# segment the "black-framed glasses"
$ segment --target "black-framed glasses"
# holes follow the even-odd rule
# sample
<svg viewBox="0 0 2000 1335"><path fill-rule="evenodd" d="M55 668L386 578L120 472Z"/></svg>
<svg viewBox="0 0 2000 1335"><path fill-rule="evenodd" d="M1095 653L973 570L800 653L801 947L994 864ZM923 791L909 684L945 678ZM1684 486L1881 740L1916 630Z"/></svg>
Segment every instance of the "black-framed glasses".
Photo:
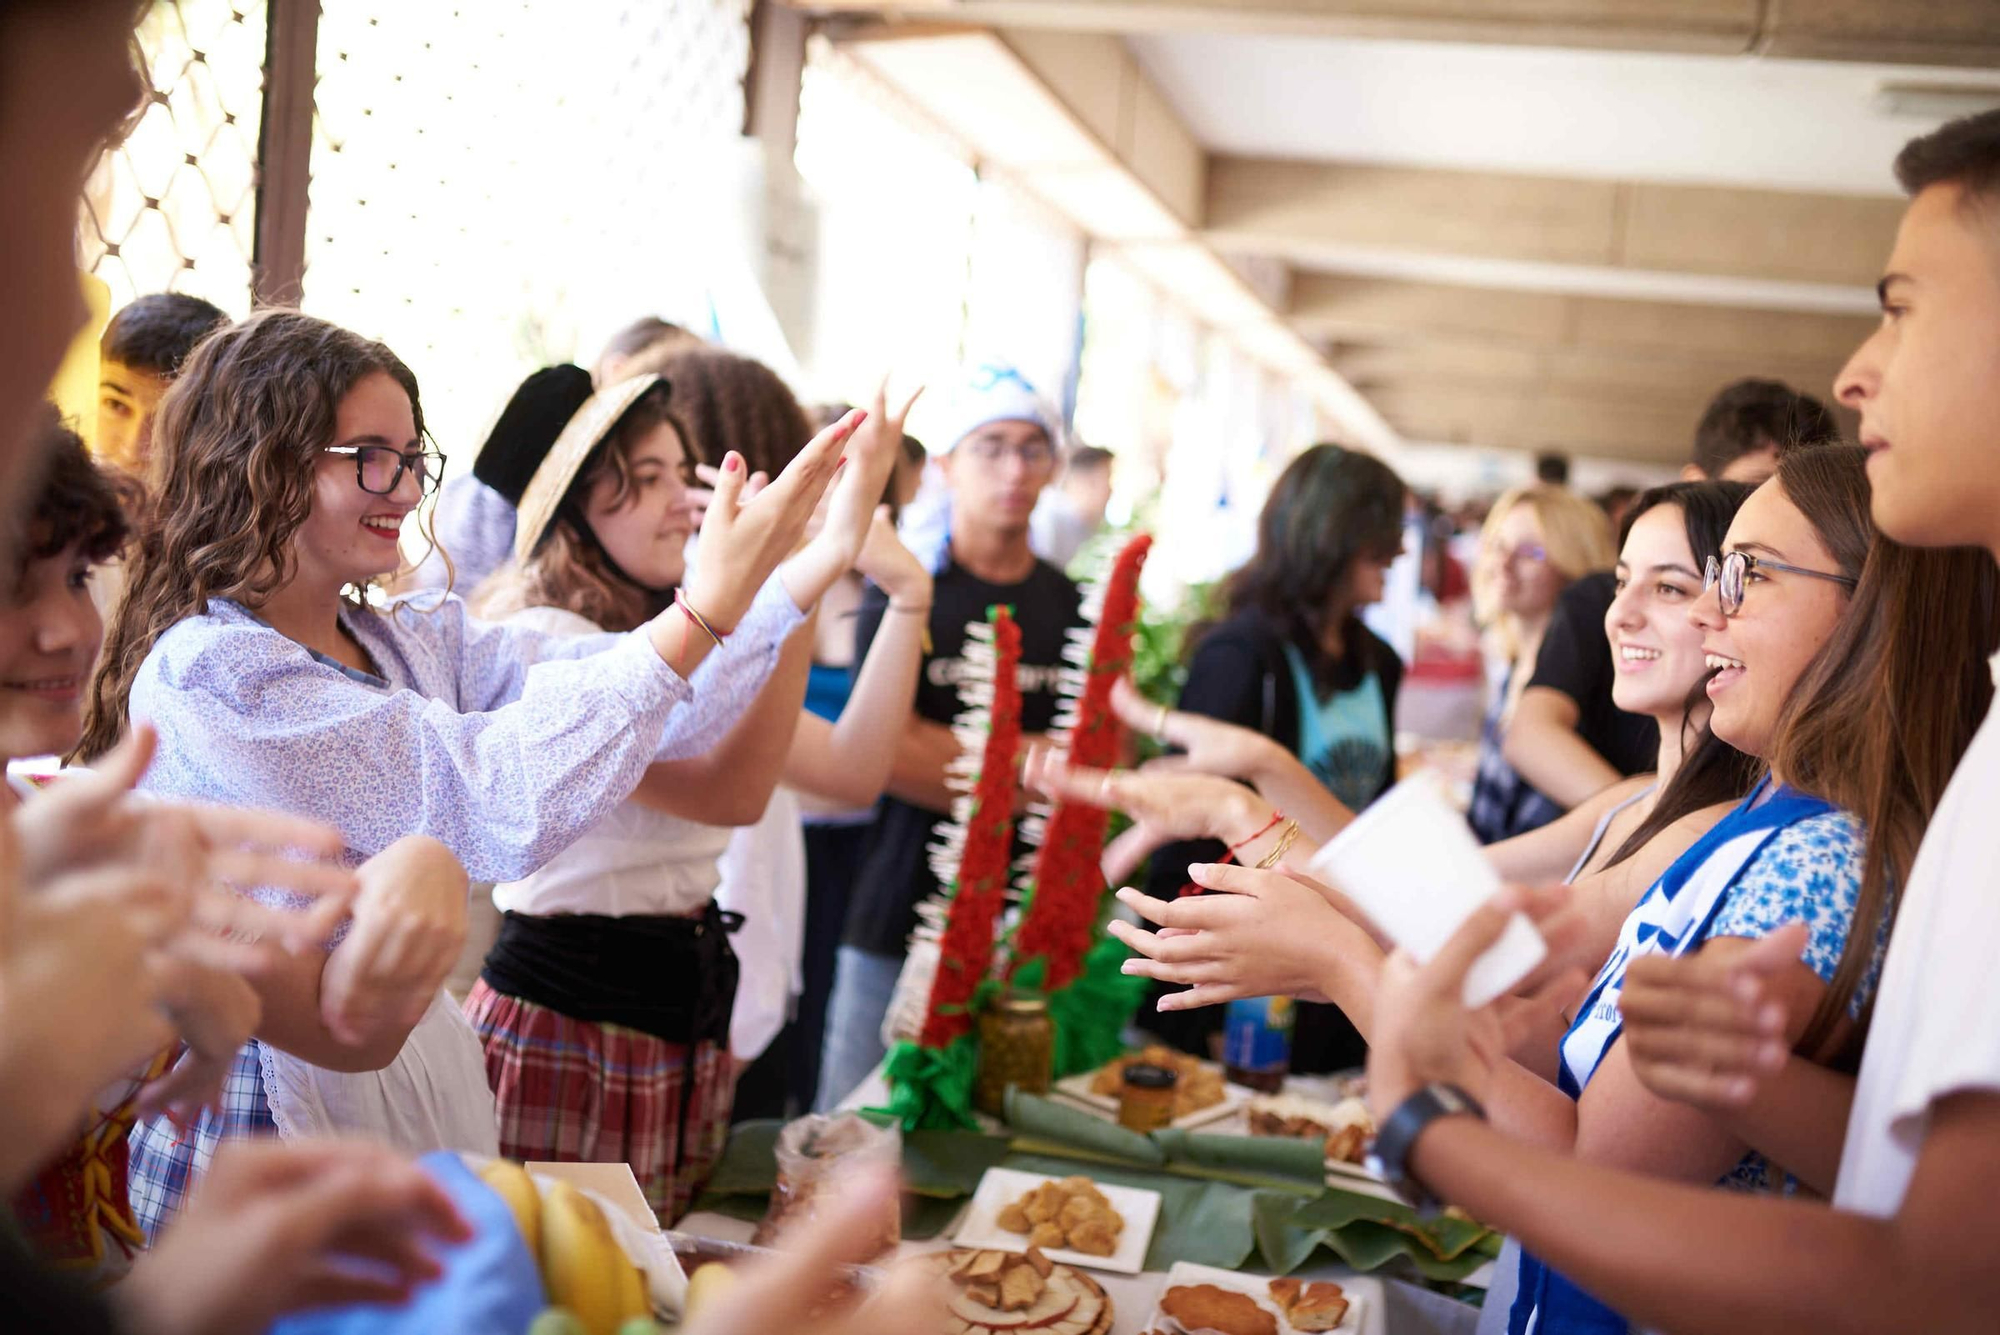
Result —
<svg viewBox="0 0 2000 1335"><path fill-rule="evenodd" d="M993 465L1002 463L1009 458L1018 458L1030 472L1052 468L1055 458L1054 447L1045 439L1040 439L1011 443L982 436L971 440L962 447L982 464Z"/></svg>
<svg viewBox="0 0 2000 1335"><path fill-rule="evenodd" d="M435 490L443 476L447 458L441 453L431 450L405 452L386 445L324 446L323 452L354 457L356 464L357 483L363 491L378 495L390 495L397 489L406 470L417 474L423 495L428 496Z"/></svg>
<svg viewBox="0 0 2000 1335"><path fill-rule="evenodd" d="M1740 612L1744 601L1748 572L1753 569L1767 569L1839 583L1852 592L1859 583L1852 577L1800 567L1734 550L1719 558L1711 555L1706 561L1703 584L1704 592L1719 585L1718 598L1724 616L1733 616Z"/></svg>

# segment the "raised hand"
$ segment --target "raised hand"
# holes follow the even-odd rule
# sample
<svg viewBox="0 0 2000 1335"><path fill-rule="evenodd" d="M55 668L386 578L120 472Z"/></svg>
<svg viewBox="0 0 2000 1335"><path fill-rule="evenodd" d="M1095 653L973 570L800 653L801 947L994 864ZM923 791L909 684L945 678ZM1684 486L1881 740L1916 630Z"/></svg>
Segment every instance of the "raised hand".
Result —
<svg viewBox="0 0 2000 1335"><path fill-rule="evenodd" d="M794 551L821 497L841 463L843 448L867 415L857 410L816 435L768 486L747 495L745 461L735 451L728 452L715 476L714 494L707 504L700 530L700 558L686 588L689 603L721 634L727 634L740 620L771 573ZM679 628L654 641L670 660L683 652ZM671 611L653 624L674 618Z"/></svg>
<svg viewBox="0 0 2000 1335"><path fill-rule="evenodd" d="M258 994L238 972L183 957L164 955L154 960L161 987L160 1004L188 1050L169 1072L141 1089L137 1100L142 1116L164 1111L179 1125L190 1126L202 1108L216 1106L239 1049L253 1036L263 1015Z"/></svg>
<svg viewBox="0 0 2000 1335"><path fill-rule="evenodd" d="M1134 823L1106 846L1101 863L1108 882L1124 881L1159 847L1178 840L1214 838L1231 845L1252 838L1269 825L1275 813L1271 805L1252 790L1234 781L1204 774L1101 770L1072 764L1065 754L1045 745L1032 748L1024 769L1024 785L1049 797L1079 802L1125 813Z"/></svg>
<svg viewBox="0 0 2000 1335"><path fill-rule="evenodd" d="M1636 1076L1655 1095L1712 1111L1725 1111L1748 1106L1763 1081L1784 1067L1790 1051L1785 1035L1786 1009L1768 982L1775 975L1798 964L1809 932L1804 923L1792 923L1725 957L1701 952L1679 957L1654 955L1635 958L1628 964L1620 1000L1626 1046Z"/></svg>
<svg viewBox="0 0 2000 1335"><path fill-rule="evenodd" d="M185 925L193 936L187 948L221 964L254 964L256 952L224 944L222 937L244 947L270 936L297 950L324 944L345 914L355 887L353 875L337 862L345 845L338 831L319 823L280 813L150 799L133 791L151 760L157 741L151 728L141 723L94 771L69 777L15 810L12 820L20 838L22 882L31 894L60 877L71 877L73 885L97 872L138 871L186 896ZM238 891L259 887L273 888L315 901L304 910L274 908L246 898Z"/></svg>
<svg viewBox="0 0 2000 1335"><path fill-rule="evenodd" d="M1253 730L1194 713L1172 709L1147 699L1129 679L1121 678L1114 686L1111 698L1113 710L1128 728L1177 748L1182 754L1162 756L1146 764L1151 772L1176 772L1189 771L1238 779L1254 779L1285 751L1275 741Z"/></svg>
<svg viewBox="0 0 2000 1335"><path fill-rule="evenodd" d="M0 1189L12 1190L76 1131L93 1098L107 1083L142 1063L172 1040L174 1034L159 1008L161 981L152 961L154 937L171 934L175 897L169 888L130 871L117 874L134 882L115 897L104 879L114 873L90 873L99 881L88 893L39 896L15 904L0 961L0 1087L12 1092L0 1105ZM117 908L121 903L134 909L129 916Z"/></svg>
<svg viewBox="0 0 2000 1335"><path fill-rule="evenodd" d="M224 1143L183 1211L112 1295L130 1329L166 1335L252 1335L285 1313L336 1304L397 1304L443 1271L430 1250L435 1244L464 1241L470 1232L443 1190L417 1164L386 1148L355 1142L285 1142L249 1140Z"/></svg>
<svg viewBox="0 0 2000 1335"><path fill-rule="evenodd" d="M1150 931L1113 918L1107 930L1139 954L1124 963L1123 972L1188 987L1160 998L1160 1011L1187 1010L1242 998L1279 995L1320 999L1367 993L1383 953L1364 929L1334 909L1314 886L1287 873L1226 866L1200 866L1189 869L1197 884L1229 892L1162 900L1129 888L1118 891L1118 900L1164 931Z"/></svg>
<svg viewBox="0 0 2000 1335"><path fill-rule="evenodd" d="M928 606L932 599L933 581L929 572L901 540L887 506L879 506L875 513L853 569L883 590L893 604L900 607Z"/></svg>
<svg viewBox="0 0 2000 1335"><path fill-rule="evenodd" d="M468 910L468 879L462 866L443 844L424 836L410 836L391 846L359 869L360 892L354 904L352 929L328 961L321 985L321 1015L329 1030L344 1041L358 1042L384 1030L405 1029L415 1024L433 1002L464 944Z"/></svg>
<svg viewBox="0 0 2000 1335"><path fill-rule="evenodd" d="M1560 911L1565 901L1559 887L1538 891L1508 885L1474 912L1427 963L1420 965L1406 952L1397 950L1384 962L1374 996L1368 1067L1368 1103L1379 1125L1416 1089L1431 1083L1454 1083L1485 1103L1493 1074L1520 1040L1556 1019L1563 1000L1575 996L1574 980L1566 975L1532 998L1506 998L1473 1012L1463 1002L1465 977L1473 965L1499 938L1515 912L1525 912L1539 921Z"/></svg>
<svg viewBox="0 0 2000 1335"><path fill-rule="evenodd" d="M822 524L803 550L785 562L781 575L788 591L801 608L811 607L853 565L862 552L877 509L900 453L905 418L922 391L919 387L893 415L886 407L887 378L877 388L869 414L849 441L847 465L829 493Z"/></svg>

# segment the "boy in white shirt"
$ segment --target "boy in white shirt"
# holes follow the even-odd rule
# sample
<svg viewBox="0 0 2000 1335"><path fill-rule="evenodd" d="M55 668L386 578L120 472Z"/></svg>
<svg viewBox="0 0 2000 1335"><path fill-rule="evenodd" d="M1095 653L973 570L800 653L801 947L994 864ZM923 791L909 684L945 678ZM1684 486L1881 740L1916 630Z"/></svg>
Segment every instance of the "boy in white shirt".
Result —
<svg viewBox="0 0 2000 1335"><path fill-rule="evenodd" d="M1724 964L1696 956L1634 963L1621 1004L1635 1068L1654 1092L1730 1116L1760 1090L1794 1099L1794 1144L1758 1144L1780 1162L1839 1161L1836 1206L1702 1191L1578 1163L1504 1135L1439 1086L1478 1086L1483 1057L1516 1029L1495 1012L1466 1013L1458 1002L1463 974L1527 898L1511 890L1480 912L1424 967L1397 956L1376 999L1370 1098L1403 1177L1509 1232L1636 1323L1672 1331L1991 1331L2000 1320L2000 1274L1984 1220L2000 1197L2000 995L1990 983L2000 933L2000 721L1988 716L1939 804L1904 892L1859 1077L1802 1081L1780 1035L1784 1017L1763 995L1762 977L1798 955L1798 928L1783 929ZM1896 171L1912 198L1880 286L1884 322L1840 373L1835 393L1861 415L1876 524L1908 545L1984 547L2000 559L2000 111L1954 122L1906 146Z"/></svg>

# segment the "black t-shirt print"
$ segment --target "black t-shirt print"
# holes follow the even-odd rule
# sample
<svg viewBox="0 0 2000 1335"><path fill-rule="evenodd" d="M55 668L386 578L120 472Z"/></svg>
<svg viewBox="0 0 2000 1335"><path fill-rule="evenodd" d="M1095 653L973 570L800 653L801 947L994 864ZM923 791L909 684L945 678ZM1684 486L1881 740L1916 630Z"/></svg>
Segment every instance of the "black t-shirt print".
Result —
<svg viewBox="0 0 2000 1335"><path fill-rule="evenodd" d="M1027 733L1047 732L1056 718L1067 631L1082 624L1079 588L1052 565L1040 561L1019 584L990 584L951 562L936 578L929 626L932 645L924 660L916 692L915 713L924 720L949 725L965 709L959 695L967 625L983 621L994 604L1007 604L1022 631L1022 656L1017 680L1022 694L1022 726ZM938 825L950 817L891 797L883 797L855 885L844 936L846 944L885 956L900 956L916 923L915 906L939 888L927 858ZM886 596L870 587L857 617L855 661L860 664L879 627L887 604ZM1026 851L1017 839L1016 856Z"/></svg>
<svg viewBox="0 0 2000 1335"><path fill-rule="evenodd" d="M1580 709L1576 733L1624 776L1652 771L1657 763L1658 727L1652 718L1619 710L1611 699L1615 673L1604 619L1616 595L1616 575L1598 571L1575 580L1559 596L1536 661L1530 687L1551 687L1570 697Z"/></svg>

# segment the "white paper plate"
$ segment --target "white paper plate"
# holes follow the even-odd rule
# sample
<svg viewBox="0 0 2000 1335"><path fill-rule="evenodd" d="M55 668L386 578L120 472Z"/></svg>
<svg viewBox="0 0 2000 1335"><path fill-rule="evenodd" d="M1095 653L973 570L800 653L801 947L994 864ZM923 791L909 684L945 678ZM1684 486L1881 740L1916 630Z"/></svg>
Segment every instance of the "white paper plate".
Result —
<svg viewBox="0 0 2000 1335"><path fill-rule="evenodd" d="M1029 1237L1004 1230L998 1225L998 1213L1040 1185L1062 1179L997 1167L987 1169L953 1239L958 1246L1018 1252L1027 1250ZM1053 1261L1083 1268L1135 1274L1141 1273L1163 1200L1158 1192L1102 1183L1095 1184L1126 1223L1116 1253L1106 1258L1065 1249L1043 1248L1043 1254Z"/></svg>
<svg viewBox="0 0 2000 1335"><path fill-rule="evenodd" d="M1248 1295L1276 1319L1280 1335L1299 1335L1285 1319L1281 1308L1270 1296L1267 1277L1181 1262L1172 1266L1159 1290L1162 1300L1169 1288L1207 1284ZM1380 1281L1362 1276L1336 1278L1350 1304L1339 1326L1329 1335L1382 1335L1384 1324ZM1176 1332L1182 1330L1157 1304L1145 1328L1149 1330Z"/></svg>
<svg viewBox="0 0 2000 1335"><path fill-rule="evenodd" d="M1054 1091L1070 1102L1110 1120L1116 1120L1119 1104L1118 1097L1094 1093L1091 1086L1096 1070L1068 1077L1056 1083ZM1222 1120L1241 1112L1257 1092L1241 1086L1225 1083L1223 1087L1224 1097L1220 1102L1174 1120L1171 1124L1174 1128L1186 1129L1198 1127Z"/></svg>

